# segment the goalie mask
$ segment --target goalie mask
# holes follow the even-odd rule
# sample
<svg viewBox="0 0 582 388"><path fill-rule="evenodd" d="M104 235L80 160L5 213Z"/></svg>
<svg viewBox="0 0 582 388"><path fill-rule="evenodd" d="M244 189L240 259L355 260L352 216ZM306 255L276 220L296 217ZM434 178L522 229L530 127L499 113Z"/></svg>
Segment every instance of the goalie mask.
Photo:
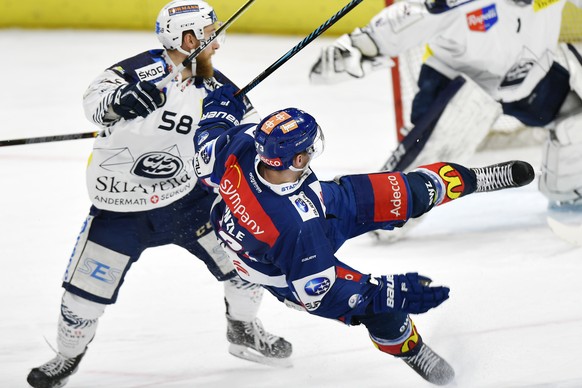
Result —
<svg viewBox="0 0 582 388"><path fill-rule="evenodd" d="M261 161L270 168L276 170L290 169L294 171L302 171L292 166L294 157L299 153L306 151L312 160L323 152L324 144L324 137L320 127L312 116L301 110L294 108L287 108L270 114L257 125L255 132L255 146Z"/></svg>
<svg viewBox="0 0 582 388"><path fill-rule="evenodd" d="M204 28L215 23L217 19L216 15L212 7L204 1L194 0L179 0L168 3L160 12L156 21L156 34L163 47L169 50L181 50L183 32L191 30L199 41L203 41L208 38L205 35Z"/></svg>

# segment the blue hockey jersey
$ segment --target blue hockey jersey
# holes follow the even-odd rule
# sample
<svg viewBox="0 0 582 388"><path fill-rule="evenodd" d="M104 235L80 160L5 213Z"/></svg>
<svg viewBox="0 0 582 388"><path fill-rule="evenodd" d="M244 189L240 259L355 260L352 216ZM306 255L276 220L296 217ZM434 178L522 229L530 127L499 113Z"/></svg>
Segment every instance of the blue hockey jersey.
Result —
<svg viewBox="0 0 582 388"><path fill-rule="evenodd" d="M367 305L379 291L373 278L350 267L336 258L335 252L348 239L375 228L401 225L411 216L412 200L408 201L410 190L406 177L400 173L391 173L382 195L374 195L374 181L369 175L353 176L341 185L334 182L320 182L309 168L297 182L275 185L264 180L258 172L259 159L255 149L253 133L256 126L249 124L230 129L217 138L203 128L197 135L198 152L195 161L195 172L205 182L219 191L223 201L216 203L211 213L211 221L216 232L242 279L263 285L279 299L293 305L298 305L313 314L348 322L351 316L363 313ZM420 201L425 212L429 207L429 194ZM383 197L381 206L374 206L374 196Z"/></svg>

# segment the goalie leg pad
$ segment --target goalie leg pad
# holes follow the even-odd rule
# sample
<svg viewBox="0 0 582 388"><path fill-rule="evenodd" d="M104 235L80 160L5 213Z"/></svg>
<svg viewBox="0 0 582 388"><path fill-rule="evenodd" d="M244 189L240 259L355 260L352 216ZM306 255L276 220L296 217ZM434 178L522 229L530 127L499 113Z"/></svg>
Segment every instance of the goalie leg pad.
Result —
<svg viewBox="0 0 582 388"><path fill-rule="evenodd" d="M559 121L555 129L550 129L542 160L542 173L539 184L540 191L552 202L573 202L582 204L582 112Z"/></svg>
<svg viewBox="0 0 582 388"><path fill-rule="evenodd" d="M445 89L439 93L429 110L416 123L415 127L410 131L385 164L382 169L404 171L408 168L441 160L451 160L462 163L475 153L477 148L501 113L501 105L495 101L473 81L464 77L457 77L447 85Z"/></svg>
<svg viewBox="0 0 582 388"><path fill-rule="evenodd" d="M576 47L571 44L561 43L559 46L565 58L567 67L569 72L570 76L569 80L571 89L575 91L577 95L582 97L582 55L577 51Z"/></svg>

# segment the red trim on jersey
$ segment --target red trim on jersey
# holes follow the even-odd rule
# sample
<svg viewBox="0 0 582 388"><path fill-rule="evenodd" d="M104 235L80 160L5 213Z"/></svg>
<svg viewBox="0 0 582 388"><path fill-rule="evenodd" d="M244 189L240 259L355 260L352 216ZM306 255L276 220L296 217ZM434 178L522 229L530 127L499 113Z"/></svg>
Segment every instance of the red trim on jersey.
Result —
<svg viewBox="0 0 582 388"><path fill-rule="evenodd" d="M241 167L236 156L232 154L227 160L225 164L226 169L220 183L220 194L234 217L238 220L238 224L252 234L256 239L265 243L272 247L280 235L272 220L261 205L250 186L246 176L243 176Z"/></svg>
<svg viewBox="0 0 582 388"><path fill-rule="evenodd" d="M348 269L338 266L336 266L336 274L337 278L345 279L346 280L358 282L361 280L362 274L356 271Z"/></svg>
<svg viewBox="0 0 582 388"><path fill-rule="evenodd" d="M407 215L408 209L408 196L406 184L401 173L397 172L391 172L389 173L380 173L368 175L371 183L374 195L374 222L399 221L403 221L408 219Z"/></svg>

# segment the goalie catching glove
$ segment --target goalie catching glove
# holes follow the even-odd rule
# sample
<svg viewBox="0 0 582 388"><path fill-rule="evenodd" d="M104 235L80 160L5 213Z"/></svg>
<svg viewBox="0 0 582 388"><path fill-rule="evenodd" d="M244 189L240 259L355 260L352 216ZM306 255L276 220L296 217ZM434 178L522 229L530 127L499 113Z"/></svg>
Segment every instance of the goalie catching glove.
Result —
<svg viewBox="0 0 582 388"><path fill-rule="evenodd" d="M383 284L382 290L378 296L374 299L374 312L378 313L399 311L412 314L419 314L424 313L433 308L438 306L449 298L450 288L443 286L431 286L431 279L414 272L405 274L385 275L375 279Z"/></svg>
<svg viewBox="0 0 582 388"><path fill-rule="evenodd" d="M320 57L312 67L310 74L310 82L317 84L331 84L355 78L361 78L372 71L381 68L387 67L393 65L392 61L386 57L381 56L378 47L369 34L365 29L356 28L352 33L340 36L332 45L323 48Z"/></svg>

